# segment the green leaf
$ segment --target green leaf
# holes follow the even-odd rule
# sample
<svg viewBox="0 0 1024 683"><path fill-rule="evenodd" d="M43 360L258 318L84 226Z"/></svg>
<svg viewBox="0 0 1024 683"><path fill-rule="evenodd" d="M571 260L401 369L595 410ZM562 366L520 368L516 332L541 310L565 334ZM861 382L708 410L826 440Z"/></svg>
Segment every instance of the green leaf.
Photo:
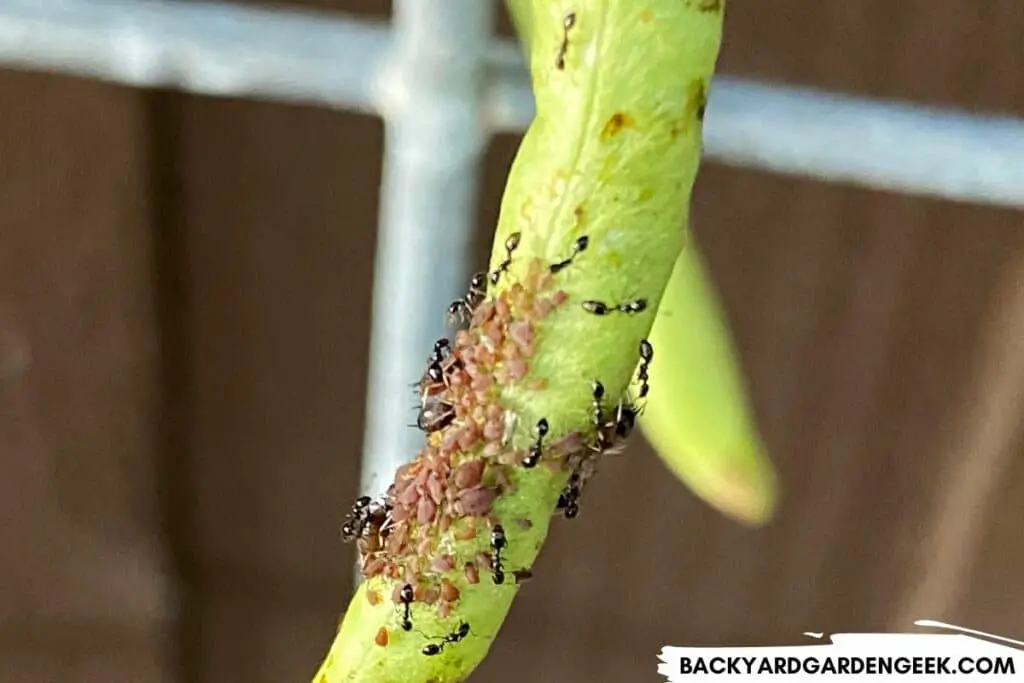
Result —
<svg viewBox="0 0 1024 683"><path fill-rule="evenodd" d="M754 424L727 324L700 253L694 244L683 251L677 263L650 336L657 357L650 367L650 390L647 404L638 424L667 466L701 498L728 516L752 525L761 525L771 519L777 499L776 476Z"/></svg>

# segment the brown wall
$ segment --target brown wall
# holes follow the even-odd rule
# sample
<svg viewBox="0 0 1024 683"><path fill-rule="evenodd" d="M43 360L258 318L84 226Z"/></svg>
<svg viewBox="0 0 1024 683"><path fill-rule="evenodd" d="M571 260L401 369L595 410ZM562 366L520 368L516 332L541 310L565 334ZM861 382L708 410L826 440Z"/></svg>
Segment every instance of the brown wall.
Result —
<svg viewBox="0 0 1024 683"><path fill-rule="evenodd" d="M143 92L51 75L0 73L0 473L0 680L305 681L318 664L349 594L349 549L335 543L342 507L357 491L382 130L377 120L309 108ZM479 678L491 681L649 680L659 648L667 642L750 643L790 641L804 630L904 628L912 618L940 618L1022 638L1024 470L1019 448L1024 366L1024 213L922 200L708 165L698 183L694 219L734 327L766 439L780 469L786 496L776 524L755 533L724 520L695 500L640 443L595 481L581 517L556 529ZM1023 8L1019 0L803 1L732 2L721 72L1024 115ZM516 140L501 138L489 149L479 226L484 247ZM319 4L374 13L376 2Z"/></svg>

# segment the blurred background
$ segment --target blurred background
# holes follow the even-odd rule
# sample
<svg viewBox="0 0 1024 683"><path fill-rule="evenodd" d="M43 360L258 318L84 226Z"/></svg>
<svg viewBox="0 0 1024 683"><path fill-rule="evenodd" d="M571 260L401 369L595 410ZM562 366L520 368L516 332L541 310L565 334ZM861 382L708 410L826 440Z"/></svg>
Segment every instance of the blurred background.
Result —
<svg viewBox="0 0 1024 683"><path fill-rule="evenodd" d="M319 665L351 592L352 549L336 541L344 509L358 492L370 340L372 282L384 134L379 119L315 107L196 96L23 70L0 70L0 650L3 681L307 681ZM473 679L481 681L655 681L656 654L663 645L796 643L801 631L896 630L928 617L1017 638L1024 637L1024 459L1020 458L1024 400L1024 212L933 200L706 163L695 190L694 222L732 325L763 434L780 473L783 499L776 521L761 530L744 529L699 502L666 471L640 438L593 482L578 520L554 523L552 535L490 655ZM988 112L1024 115L1024 6L1017 0L735 2L729 5L719 73ZM519 135L501 135L491 141L481 173L474 267L484 265L504 181ZM387 18L386 2L285 3Z"/></svg>

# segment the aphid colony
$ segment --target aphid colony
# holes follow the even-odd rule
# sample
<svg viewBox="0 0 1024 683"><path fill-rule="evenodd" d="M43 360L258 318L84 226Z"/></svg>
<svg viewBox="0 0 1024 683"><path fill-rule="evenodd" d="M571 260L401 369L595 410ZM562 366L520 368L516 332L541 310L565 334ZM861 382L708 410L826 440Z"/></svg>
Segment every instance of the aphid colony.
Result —
<svg viewBox="0 0 1024 683"><path fill-rule="evenodd" d="M426 433L426 443L415 459L399 468L391 485L379 501L364 495L356 500L341 529L342 540L358 542L361 574L367 579L380 576L393 581L397 623L404 632L413 631L413 603L432 606L442 620L450 615L466 586L478 585L482 571L488 573L494 585L504 585L510 574L515 585L533 576L529 567L507 567L506 553L512 540L493 512L493 501L514 490L515 469L532 470L542 463L571 473L555 507L568 519L578 516L583 488L596 471L599 456L619 451L632 431L641 407L624 397L608 407L603 384L597 378L591 383L592 436L575 433L551 440L552 425L543 416L532 427L532 441L524 452L510 446L519 419L499 403L501 389L520 383L530 390L543 390L545 379L528 375L535 349L537 324L563 307L571 297L558 286L559 275L585 255L591 240L585 235L576 238L566 259L546 264L536 260L526 264L524 277L497 292L488 292L508 274L522 235L514 232L504 243L505 257L494 271L473 275L467 294L448 306L449 322L463 326L452 339L437 340L416 388L419 405L416 426ZM643 298L620 302L581 301L582 311L595 316L634 315L648 310ZM469 636L471 625L461 620L456 629L421 648L424 655L435 656ZM648 369L653 357L652 345L645 339L639 344L638 401L648 394ZM576 25L576 14L565 16L563 41L557 55L556 68L564 70L570 30ZM379 605L385 598L372 588L365 593L370 604ZM374 642L383 647L389 643L388 629L381 628ZM456 551L457 542L475 542L480 551ZM532 528L530 519L505 520L522 529Z"/></svg>

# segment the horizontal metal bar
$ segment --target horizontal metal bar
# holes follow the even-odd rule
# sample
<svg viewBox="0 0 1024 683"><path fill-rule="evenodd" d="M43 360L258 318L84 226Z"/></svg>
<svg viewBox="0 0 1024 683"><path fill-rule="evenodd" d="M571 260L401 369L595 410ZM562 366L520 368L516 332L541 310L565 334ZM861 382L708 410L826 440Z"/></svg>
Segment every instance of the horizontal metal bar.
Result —
<svg viewBox="0 0 1024 683"><path fill-rule="evenodd" d="M316 103L376 114L374 91L391 41L389 25L340 17L335 14L241 7L212 2L174 2L163 0L1 0L0 5L0 64L24 69L60 72L142 87L167 87L204 95L261 98L280 101Z"/></svg>
<svg viewBox="0 0 1024 683"><path fill-rule="evenodd" d="M708 105L704 139L708 156L723 163L901 192L998 205L1024 207L1024 119L976 115L906 104L872 101L795 88L751 83L725 77L716 79Z"/></svg>
<svg viewBox="0 0 1024 683"><path fill-rule="evenodd" d="M146 0L8 0L0 6L0 63L29 69L54 70L140 86L165 86L195 93L313 103L388 116L389 98L380 88L383 63L391 51L391 37L387 25L325 13L299 13L191 2L187 3ZM1024 203L1024 119L986 116L845 97L811 90L755 83L719 76L711 94L705 128L705 147L708 158L722 163L950 199L1019 207ZM500 40L488 51L488 86L481 107L491 131L521 131L534 116L530 83L515 44Z"/></svg>

